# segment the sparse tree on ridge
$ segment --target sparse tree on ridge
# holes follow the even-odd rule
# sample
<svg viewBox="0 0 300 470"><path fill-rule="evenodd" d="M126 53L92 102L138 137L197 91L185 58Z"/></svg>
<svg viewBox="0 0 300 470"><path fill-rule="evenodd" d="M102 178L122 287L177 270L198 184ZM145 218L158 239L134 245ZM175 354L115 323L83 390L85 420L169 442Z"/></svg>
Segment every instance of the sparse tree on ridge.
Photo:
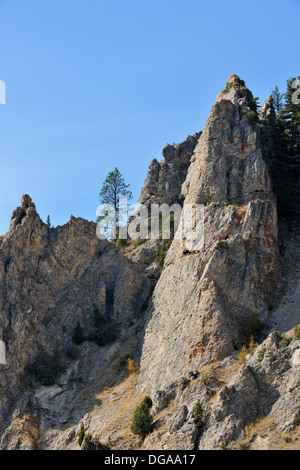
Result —
<svg viewBox="0 0 300 470"><path fill-rule="evenodd" d="M102 186L100 193L99 192L100 204L104 205L108 204L113 206L115 211L116 216L115 227L115 233L117 232L117 228L119 220L119 197L122 196L127 197L127 201L131 200L133 196L129 189L130 185L125 183L125 181L120 171L116 168L108 174ZM97 220L98 222L102 219L99 216Z"/></svg>

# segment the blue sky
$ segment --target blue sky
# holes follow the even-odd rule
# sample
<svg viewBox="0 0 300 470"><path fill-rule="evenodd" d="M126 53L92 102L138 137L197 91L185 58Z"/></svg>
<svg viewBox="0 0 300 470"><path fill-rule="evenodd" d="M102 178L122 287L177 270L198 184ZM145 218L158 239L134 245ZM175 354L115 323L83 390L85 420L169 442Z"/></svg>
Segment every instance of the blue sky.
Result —
<svg viewBox="0 0 300 470"><path fill-rule="evenodd" d="M262 103L277 84L283 92L287 78L299 75L298 43L299 39L300 0L254 0L250 2L216 0L212 2L196 0L117 0L113 1L91 0L0 0L0 80L6 81L7 103L0 106L0 234L7 231L12 211L19 205L22 193L30 194L43 221L50 214L52 225L63 225L73 215L95 221L99 190L107 174L117 165L137 200L152 158L161 159L161 150L166 143L181 142L189 135L202 129L217 94L232 73L238 74Z"/></svg>

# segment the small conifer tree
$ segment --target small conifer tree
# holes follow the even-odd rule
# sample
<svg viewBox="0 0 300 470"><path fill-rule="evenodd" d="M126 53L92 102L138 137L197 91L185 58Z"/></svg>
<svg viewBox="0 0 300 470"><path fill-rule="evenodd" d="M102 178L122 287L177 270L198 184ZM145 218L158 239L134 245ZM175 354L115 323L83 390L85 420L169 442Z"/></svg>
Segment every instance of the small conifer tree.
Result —
<svg viewBox="0 0 300 470"><path fill-rule="evenodd" d="M85 436L85 428L83 423L81 423L80 429L78 435L78 442L79 446L81 446Z"/></svg>
<svg viewBox="0 0 300 470"><path fill-rule="evenodd" d="M194 412L193 417L194 415L194 423L198 426L196 427L200 428L203 426L204 422L204 413L201 405L200 402L197 402L195 406Z"/></svg>
<svg viewBox="0 0 300 470"><path fill-rule="evenodd" d="M73 342L78 345L81 345L85 340L85 336L84 336L82 328L80 323L79 320L74 330L73 337Z"/></svg>
<svg viewBox="0 0 300 470"><path fill-rule="evenodd" d="M144 438L147 435L152 431L153 427L153 418L150 412L152 405L152 401L150 397L146 397L135 411L133 417L131 425L131 431L135 434L137 434Z"/></svg>

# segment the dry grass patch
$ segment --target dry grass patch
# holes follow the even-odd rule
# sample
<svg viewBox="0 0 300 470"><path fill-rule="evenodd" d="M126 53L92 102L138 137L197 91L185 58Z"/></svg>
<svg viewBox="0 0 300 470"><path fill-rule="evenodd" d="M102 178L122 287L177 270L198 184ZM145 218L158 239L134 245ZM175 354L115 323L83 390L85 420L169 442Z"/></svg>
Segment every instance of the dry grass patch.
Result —
<svg viewBox="0 0 300 470"><path fill-rule="evenodd" d="M242 450L246 449L253 450L300 450L300 426L298 426L293 430L287 433L284 433L277 430L274 421L267 416L267 417L259 419L245 427L245 438L241 441L237 441L232 448L234 450Z"/></svg>
<svg viewBox="0 0 300 470"><path fill-rule="evenodd" d="M143 399L147 396L147 392L144 391L136 395L135 391L138 373L131 373L128 377L111 389L105 389L96 395L96 399L102 402L99 411L103 425L94 435L98 437L100 441L114 448L132 448L137 441L137 437L130 430L131 423L134 411L140 404Z"/></svg>
<svg viewBox="0 0 300 470"><path fill-rule="evenodd" d="M18 436L19 446L23 448L29 448L33 450L38 450L40 446L41 442L40 430L39 423L39 419L36 417L26 413L21 416L23 417L18 417L12 422L10 431L12 435Z"/></svg>

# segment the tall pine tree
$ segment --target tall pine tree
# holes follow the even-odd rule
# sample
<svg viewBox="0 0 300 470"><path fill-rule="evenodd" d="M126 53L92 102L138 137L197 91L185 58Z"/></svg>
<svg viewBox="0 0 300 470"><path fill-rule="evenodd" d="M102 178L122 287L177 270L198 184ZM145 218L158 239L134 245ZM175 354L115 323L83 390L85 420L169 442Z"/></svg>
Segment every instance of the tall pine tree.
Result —
<svg viewBox="0 0 300 470"><path fill-rule="evenodd" d="M102 186L101 190L99 194L100 202L103 205L111 205L114 209L115 213L114 230L114 234L118 236L118 231L117 229L119 221L119 200L120 196L126 197L128 201L132 199L132 192L128 189L130 185L125 183L124 179L117 167L115 170L111 171L107 176ZM99 222L103 216L99 216L96 221Z"/></svg>
<svg viewBox="0 0 300 470"><path fill-rule="evenodd" d="M273 183L273 188L277 198L278 217L292 220L299 216L300 210L300 196L299 192L300 188L300 105L295 100L295 88L296 80L300 79L294 77L287 80L286 92L281 94L277 86L276 86L272 94L273 104L276 114L276 119L271 125L268 136L271 142L267 151L267 158Z"/></svg>
<svg viewBox="0 0 300 470"><path fill-rule="evenodd" d="M287 88L284 97L284 102L283 107L279 112L279 122L283 130L282 139L284 154L284 158L281 165L281 181L282 201L279 203L283 213L289 218L295 218L299 213L300 164L300 104L295 103L295 83L300 77L294 77L287 80Z"/></svg>

